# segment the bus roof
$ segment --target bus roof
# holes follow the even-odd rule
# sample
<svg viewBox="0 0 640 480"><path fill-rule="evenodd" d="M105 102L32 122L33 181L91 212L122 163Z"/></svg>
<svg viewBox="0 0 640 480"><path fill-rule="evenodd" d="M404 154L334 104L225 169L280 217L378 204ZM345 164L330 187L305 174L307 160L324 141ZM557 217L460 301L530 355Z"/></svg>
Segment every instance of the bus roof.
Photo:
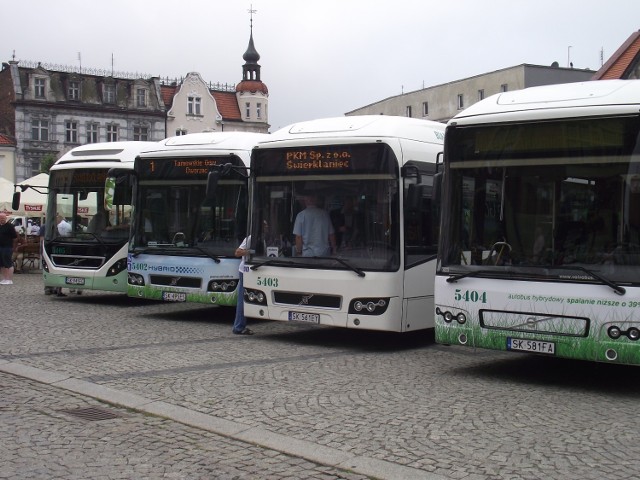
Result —
<svg viewBox="0 0 640 480"><path fill-rule="evenodd" d="M138 153L159 148L158 142L136 141L122 141L120 142L108 142L87 144L73 148L56 161L55 165L59 165L89 161L122 162L120 163L133 162Z"/></svg>
<svg viewBox="0 0 640 480"><path fill-rule="evenodd" d="M378 138L391 137L404 138L422 142L442 144L446 125L442 123L415 118L379 115L364 115L326 118L296 123L282 128L271 135L264 141L259 146L269 146L273 143L289 140L300 140L324 138L334 138L338 139L348 137L352 139L357 137L368 138Z"/></svg>
<svg viewBox="0 0 640 480"><path fill-rule="evenodd" d="M230 150L239 149L245 150L250 149L258 142L267 137L267 134L248 132L216 132L196 133L170 137L160 142L161 147L173 147L180 148L201 146L205 148L222 148Z"/></svg>
<svg viewBox="0 0 640 480"><path fill-rule="evenodd" d="M465 109L449 121L449 125L463 125L477 123L488 123L590 116L597 115L638 113L640 102L640 82L636 80L600 80L586 82L541 86L495 94Z"/></svg>

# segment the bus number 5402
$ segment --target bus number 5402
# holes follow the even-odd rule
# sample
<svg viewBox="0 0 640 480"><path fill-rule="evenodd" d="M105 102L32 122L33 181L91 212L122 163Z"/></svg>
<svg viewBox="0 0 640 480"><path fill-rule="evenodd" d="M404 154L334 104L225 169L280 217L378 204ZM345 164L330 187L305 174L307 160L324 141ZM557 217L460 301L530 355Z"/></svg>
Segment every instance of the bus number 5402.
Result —
<svg viewBox="0 0 640 480"><path fill-rule="evenodd" d="M473 290L467 290L463 291L460 289L456 289L455 293L455 297L454 297L456 301L478 302L485 303L487 302L487 292L480 292Z"/></svg>

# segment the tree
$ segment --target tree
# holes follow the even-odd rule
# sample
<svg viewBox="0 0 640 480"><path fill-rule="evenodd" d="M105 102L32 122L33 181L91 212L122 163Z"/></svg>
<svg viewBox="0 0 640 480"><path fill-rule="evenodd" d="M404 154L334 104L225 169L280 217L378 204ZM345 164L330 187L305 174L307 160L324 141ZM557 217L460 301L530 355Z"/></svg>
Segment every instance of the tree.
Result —
<svg viewBox="0 0 640 480"><path fill-rule="evenodd" d="M51 167L56 161L57 160L55 155L51 153L48 153L42 157L40 164L40 173L45 173L49 174L50 169Z"/></svg>

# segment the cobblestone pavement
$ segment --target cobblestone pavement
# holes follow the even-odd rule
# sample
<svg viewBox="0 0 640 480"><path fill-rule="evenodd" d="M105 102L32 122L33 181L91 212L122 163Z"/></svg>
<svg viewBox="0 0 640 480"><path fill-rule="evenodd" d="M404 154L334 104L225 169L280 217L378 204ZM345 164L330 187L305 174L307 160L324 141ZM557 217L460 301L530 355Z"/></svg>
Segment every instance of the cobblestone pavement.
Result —
<svg viewBox="0 0 640 480"><path fill-rule="evenodd" d="M3 308L0 342L0 441L12 448L0 450L1 478L335 478L514 479L640 479L640 459L637 368L441 346L434 344L431 332L407 335L351 331L298 324L252 321L253 337L231 335L232 310L194 305L139 302L121 295L92 292L63 298L44 296L39 274L15 275L15 286L0 286ZM119 414L118 418L97 421L79 420L61 410L94 406Z"/></svg>

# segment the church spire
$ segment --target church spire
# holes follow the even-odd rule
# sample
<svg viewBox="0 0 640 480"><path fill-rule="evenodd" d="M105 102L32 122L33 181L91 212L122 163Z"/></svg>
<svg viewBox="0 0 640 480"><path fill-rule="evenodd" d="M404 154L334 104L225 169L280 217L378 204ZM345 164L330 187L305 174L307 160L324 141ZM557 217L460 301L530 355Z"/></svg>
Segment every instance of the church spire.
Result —
<svg viewBox="0 0 640 480"><path fill-rule="evenodd" d="M243 56L245 63L243 66L243 77L241 82L236 87L236 92L245 91L249 91L253 92L260 91L266 95L268 94L268 90L265 84L260 80L260 66L258 63L260 56L255 47L253 36L253 14L257 12L257 11L251 8L247 11L250 13L250 37L247 49Z"/></svg>

